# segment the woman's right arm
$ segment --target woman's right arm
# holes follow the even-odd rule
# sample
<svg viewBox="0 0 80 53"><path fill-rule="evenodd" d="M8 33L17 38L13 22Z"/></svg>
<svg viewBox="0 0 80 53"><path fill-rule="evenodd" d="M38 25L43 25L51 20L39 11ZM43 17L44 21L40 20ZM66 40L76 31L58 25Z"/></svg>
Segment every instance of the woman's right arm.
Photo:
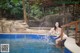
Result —
<svg viewBox="0 0 80 53"><path fill-rule="evenodd" d="M50 36L52 34L54 34L54 28L51 28L49 32Z"/></svg>

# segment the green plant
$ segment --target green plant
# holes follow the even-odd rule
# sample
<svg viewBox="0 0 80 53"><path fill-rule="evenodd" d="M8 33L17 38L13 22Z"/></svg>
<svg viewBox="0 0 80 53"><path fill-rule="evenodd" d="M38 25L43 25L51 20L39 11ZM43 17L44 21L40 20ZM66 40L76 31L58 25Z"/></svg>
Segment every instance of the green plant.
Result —
<svg viewBox="0 0 80 53"><path fill-rule="evenodd" d="M41 15L42 17L42 12L39 6L35 4L31 6L31 9L30 16L36 18L40 18Z"/></svg>

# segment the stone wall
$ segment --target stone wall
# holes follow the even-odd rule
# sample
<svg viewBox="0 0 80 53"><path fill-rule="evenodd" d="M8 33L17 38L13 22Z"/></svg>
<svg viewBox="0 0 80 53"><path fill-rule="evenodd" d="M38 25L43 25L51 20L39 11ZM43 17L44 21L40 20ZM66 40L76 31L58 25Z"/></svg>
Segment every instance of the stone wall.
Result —
<svg viewBox="0 0 80 53"><path fill-rule="evenodd" d="M13 33L18 32L24 32L24 29L25 31L27 27L28 27L26 23L25 23L21 20L14 20L16 21L12 20L0 20L0 32L3 33L8 33L15 32Z"/></svg>
<svg viewBox="0 0 80 53"><path fill-rule="evenodd" d="M43 30L35 29L28 27L28 25L24 22L22 21L24 20L7 20L3 19L5 20L0 20L0 33L34 33L43 34L48 32L48 30Z"/></svg>

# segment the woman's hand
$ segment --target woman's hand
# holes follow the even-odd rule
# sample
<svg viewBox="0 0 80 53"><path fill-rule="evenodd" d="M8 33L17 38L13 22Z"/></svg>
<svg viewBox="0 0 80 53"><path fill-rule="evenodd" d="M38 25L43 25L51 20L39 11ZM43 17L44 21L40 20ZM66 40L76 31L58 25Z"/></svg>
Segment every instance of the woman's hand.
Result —
<svg viewBox="0 0 80 53"><path fill-rule="evenodd" d="M51 28L49 32L48 31L48 35L50 35L54 34L55 30L54 32L54 28Z"/></svg>

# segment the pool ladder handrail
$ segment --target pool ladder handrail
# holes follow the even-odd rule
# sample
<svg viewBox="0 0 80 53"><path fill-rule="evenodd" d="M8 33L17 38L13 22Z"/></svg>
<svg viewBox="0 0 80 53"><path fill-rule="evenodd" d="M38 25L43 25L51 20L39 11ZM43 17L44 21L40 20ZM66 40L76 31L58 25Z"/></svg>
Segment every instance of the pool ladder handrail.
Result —
<svg viewBox="0 0 80 53"><path fill-rule="evenodd" d="M63 34L65 27L69 27L73 25L75 25L75 40L77 40L77 33L80 33L80 32L77 31L79 31L78 26L78 25L80 22L80 20L76 20L78 21L73 21L73 22L60 26L62 27L61 31L61 35L60 36L62 41L63 37ZM79 42L80 44L80 40L79 38ZM80 35L79 34L79 36L80 36Z"/></svg>

